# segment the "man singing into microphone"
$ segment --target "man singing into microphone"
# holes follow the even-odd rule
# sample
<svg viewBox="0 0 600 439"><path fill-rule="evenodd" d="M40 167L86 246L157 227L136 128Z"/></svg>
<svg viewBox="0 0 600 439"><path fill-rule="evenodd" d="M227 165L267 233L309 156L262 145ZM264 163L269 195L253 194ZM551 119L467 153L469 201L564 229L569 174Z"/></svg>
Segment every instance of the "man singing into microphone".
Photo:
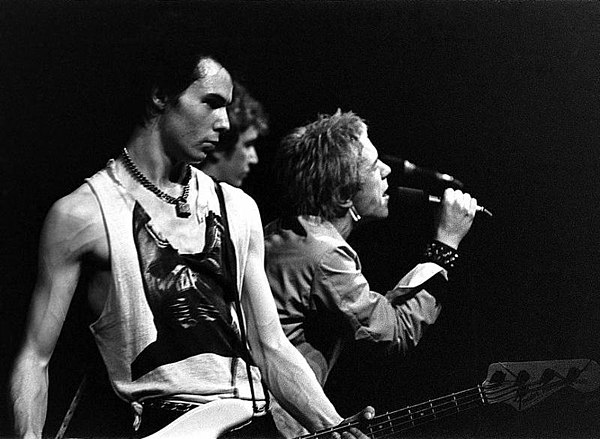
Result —
<svg viewBox="0 0 600 439"><path fill-rule="evenodd" d="M416 345L422 337L426 327L434 323L439 316L446 288L448 274L458 262L458 246L471 227L477 206L476 200L460 190L446 189L435 217L434 238L423 251L422 260L385 295L373 292L361 272L361 264L356 253L345 240L361 221L388 217L387 177L392 170L378 158L378 153L368 136L366 123L354 113L338 111L334 115L320 115L316 121L294 130L282 140L276 162L281 186L284 192L284 210L281 217L265 228L266 254L266 269L284 331L295 346L305 357L322 385L326 382L328 375L344 347L355 341L368 341L385 347L387 352L404 354ZM290 438L304 433L298 422L275 403L272 413L280 431Z"/></svg>

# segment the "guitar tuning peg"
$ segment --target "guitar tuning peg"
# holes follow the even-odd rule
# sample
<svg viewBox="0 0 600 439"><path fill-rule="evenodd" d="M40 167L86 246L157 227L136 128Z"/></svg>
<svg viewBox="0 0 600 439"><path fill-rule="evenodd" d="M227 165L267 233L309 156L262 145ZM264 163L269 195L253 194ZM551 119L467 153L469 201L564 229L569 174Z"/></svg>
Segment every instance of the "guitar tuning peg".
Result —
<svg viewBox="0 0 600 439"><path fill-rule="evenodd" d="M540 379L540 384L544 385L548 383L556 376L556 372L552 369L548 368L546 369L545 369Z"/></svg>

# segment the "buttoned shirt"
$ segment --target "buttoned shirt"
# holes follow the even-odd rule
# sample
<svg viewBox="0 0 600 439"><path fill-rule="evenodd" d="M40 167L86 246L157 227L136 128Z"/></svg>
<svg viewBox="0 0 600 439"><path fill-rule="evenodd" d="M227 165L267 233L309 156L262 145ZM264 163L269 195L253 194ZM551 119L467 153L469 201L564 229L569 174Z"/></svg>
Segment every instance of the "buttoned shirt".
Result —
<svg viewBox="0 0 600 439"><path fill-rule="evenodd" d="M398 282L395 287L384 295L370 290L369 283L363 275L358 255L340 234L331 222L316 216L300 216L287 221L277 220L265 227L266 271L277 306L282 326L287 336L307 360L323 386L345 343L354 340L385 344L393 351L404 353L416 345L423 336L425 328L435 322L441 312L441 304L425 287L427 282L438 274L447 280L447 272L441 267L431 262L418 264Z"/></svg>

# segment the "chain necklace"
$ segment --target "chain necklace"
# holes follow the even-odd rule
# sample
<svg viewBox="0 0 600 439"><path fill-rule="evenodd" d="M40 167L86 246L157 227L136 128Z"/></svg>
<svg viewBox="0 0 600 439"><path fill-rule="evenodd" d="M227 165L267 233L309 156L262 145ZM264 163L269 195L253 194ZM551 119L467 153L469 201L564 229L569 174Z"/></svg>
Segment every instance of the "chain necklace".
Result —
<svg viewBox="0 0 600 439"><path fill-rule="evenodd" d="M191 175L191 169L190 165L186 165L186 175L184 179L185 183L182 195L176 198L166 193L160 189L149 180L146 177L137 167L130 157L126 148L124 148L122 154L123 160L126 168L131 175L145 188L153 193L159 198L167 203L175 205L177 217L186 218L191 215L191 209L187 199L189 194Z"/></svg>

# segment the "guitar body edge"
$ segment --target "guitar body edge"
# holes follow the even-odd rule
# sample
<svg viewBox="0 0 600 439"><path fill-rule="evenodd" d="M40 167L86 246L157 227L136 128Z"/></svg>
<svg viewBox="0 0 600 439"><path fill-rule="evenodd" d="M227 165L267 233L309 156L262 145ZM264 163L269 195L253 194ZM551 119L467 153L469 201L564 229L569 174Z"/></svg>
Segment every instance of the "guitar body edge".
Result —
<svg viewBox="0 0 600 439"><path fill-rule="evenodd" d="M222 434L251 420L253 413L251 405L248 401L242 401L238 399L221 399L204 404L187 412L160 430L142 439L216 439Z"/></svg>

